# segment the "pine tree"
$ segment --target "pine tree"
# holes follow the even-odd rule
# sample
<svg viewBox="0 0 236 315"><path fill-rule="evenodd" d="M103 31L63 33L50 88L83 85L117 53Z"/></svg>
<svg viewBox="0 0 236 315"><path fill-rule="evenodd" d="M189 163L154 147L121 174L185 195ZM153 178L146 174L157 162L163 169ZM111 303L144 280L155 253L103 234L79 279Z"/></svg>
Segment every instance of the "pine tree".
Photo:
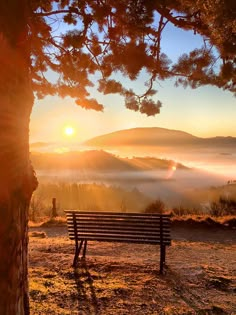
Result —
<svg viewBox="0 0 236 315"><path fill-rule="evenodd" d="M90 96L88 88L94 84L91 75L99 73L98 90L103 94L116 93L123 95L125 106L129 109L149 115L154 115L160 112L161 100L154 101L155 89L155 81L176 78L176 85L196 87L209 84L235 93L235 53L236 49L235 0L198 0L194 1L186 0L65 0L9 0L0 2L0 158L0 250L1 254L0 269L0 314L9 315L15 314L24 315L29 314L27 271L27 247L28 243L27 232L28 208L32 193L38 185L29 159L29 120L35 97L41 98L47 95L71 96L78 105L86 109L103 110L103 106ZM205 41L202 48L180 56L177 63L172 63L162 49L161 41L167 24L172 24L176 27L200 34ZM136 80L142 69L150 76L146 84L147 90L141 96L115 79L115 73L119 72L131 80ZM52 83L48 80L50 71L56 74Z"/></svg>

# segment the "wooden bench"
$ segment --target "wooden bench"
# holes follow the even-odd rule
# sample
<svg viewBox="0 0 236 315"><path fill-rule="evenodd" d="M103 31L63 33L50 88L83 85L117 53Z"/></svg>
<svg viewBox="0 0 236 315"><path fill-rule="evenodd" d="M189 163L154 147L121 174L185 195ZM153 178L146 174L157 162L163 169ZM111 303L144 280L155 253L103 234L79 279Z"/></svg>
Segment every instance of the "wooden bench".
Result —
<svg viewBox="0 0 236 315"><path fill-rule="evenodd" d="M160 272L162 275L165 262L166 250L166 246L171 245L170 228L170 215L166 214L154 214L132 213L108 212L97 212L73 210L66 210L68 233L70 239L75 241L75 254L73 264L74 268L76 266L82 246L84 245L83 252L83 258L85 258L87 245L87 241L119 242L145 244L160 245Z"/></svg>

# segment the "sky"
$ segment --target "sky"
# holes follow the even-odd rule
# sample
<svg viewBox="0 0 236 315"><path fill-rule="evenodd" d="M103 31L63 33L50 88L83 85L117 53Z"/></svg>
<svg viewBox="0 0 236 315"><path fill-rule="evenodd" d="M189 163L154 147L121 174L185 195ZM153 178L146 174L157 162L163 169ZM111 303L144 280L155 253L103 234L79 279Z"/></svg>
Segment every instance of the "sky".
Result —
<svg viewBox="0 0 236 315"><path fill-rule="evenodd" d="M174 79L158 82L155 88L159 91L155 99L159 99L162 103L161 113L153 117L148 117L143 114L131 111L125 108L123 99L119 96L115 95L102 95L97 92L95 87L90 89L91 97L95 98L105 106L104 112L99 112L83 109L75 104L74 100L68 97L63 99L55 96L48 96L42 100L35 100L35 104L31 115L30 132L30 142L62 142L66 143L75 142L82 142L93 137L119 130L142 127L159 127L184 131L200 137L229 136L236 136L235 118L236 100L232 93L211 86L207 86L196 89L177 87L174 86ZM181 53L190 51L195 48L201 47L202 43L201 37L190 31L186 32L179 29L173 29L170 25L166 30L163 37L162 44L163 50L174 62ZM139 91L144 91L145 73L141 73L137 82L131 82L127 79L123 78L125 84L129 84ZM74 135L65 135L65 127L70 127L74 129Z"/></svg>

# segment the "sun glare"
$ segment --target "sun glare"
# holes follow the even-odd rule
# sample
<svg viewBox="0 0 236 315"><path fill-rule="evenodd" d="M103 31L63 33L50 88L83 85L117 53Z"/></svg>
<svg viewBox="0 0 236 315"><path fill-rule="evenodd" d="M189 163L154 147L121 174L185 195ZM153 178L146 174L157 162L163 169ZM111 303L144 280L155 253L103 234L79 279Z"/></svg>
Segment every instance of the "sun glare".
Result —
<svg viewBox="0 0 236 315"><path fill-rule="evenodd" d="M74 128L70 126L66 126L64 130L65 135L70 136L74 135L75 131L75 129Z"/></svg>

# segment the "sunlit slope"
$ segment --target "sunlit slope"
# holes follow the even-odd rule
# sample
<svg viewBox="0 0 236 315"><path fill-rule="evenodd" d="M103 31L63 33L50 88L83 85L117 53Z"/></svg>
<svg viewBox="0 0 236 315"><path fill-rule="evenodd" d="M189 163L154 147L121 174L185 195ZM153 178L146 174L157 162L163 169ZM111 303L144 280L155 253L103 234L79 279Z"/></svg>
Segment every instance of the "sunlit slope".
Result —
<svg viewBox="0 0 236 315"><path fill-rule="evenodd" d="M104 151L90 150L92 151L74 152L69 152L60 154L54 153L33 153L31 157L32 163L35 169L73 169L82 170L84 169L94 171L101 171L118 170L127 171L136 170L136 168L131 166L130 164Z"/></svg>
<svg viewBox="0 0 236 315"><path fill-rule="evenodd" d="M236 137L221 137L221 136L209 138L201 138L179 130L174 130L156 127L152 128L136 128L118 131L102 135L88 140L83 144L90 146L106 147L127 146L162 146L160 147L169 146L183 146L195 146L208 147L206 146L215 147L224 147L224 146L236 148Z"/></svg>
<svg viewBox="0 0 236 315"><path fill-rule="evenodd" d="M140 170L150 170L161 169L165 170L167 169L171 169L175 171L177 169L190 169L180 163L176 163L175 161L166 159L162 159L151 157L134 157L129 159L124 159L127 160L133 166Z"/></svg>
<svg viewBox="0 0 236 315"><path fill-rule="evenodd" d="M134 157L129 159L130 158L121 158L114 155L101 150L88 150L90 151L73 152L69 152L61 154L55 153L32 153L31 158L33 165L35 169L74 169L79 170L100 171L126 171L124 172L133 171L145 170L162 169L167 169L175 167L181 168L181 169L185 168L184 166L171 160L152 158L147 157L145 158Z"/></svg>

